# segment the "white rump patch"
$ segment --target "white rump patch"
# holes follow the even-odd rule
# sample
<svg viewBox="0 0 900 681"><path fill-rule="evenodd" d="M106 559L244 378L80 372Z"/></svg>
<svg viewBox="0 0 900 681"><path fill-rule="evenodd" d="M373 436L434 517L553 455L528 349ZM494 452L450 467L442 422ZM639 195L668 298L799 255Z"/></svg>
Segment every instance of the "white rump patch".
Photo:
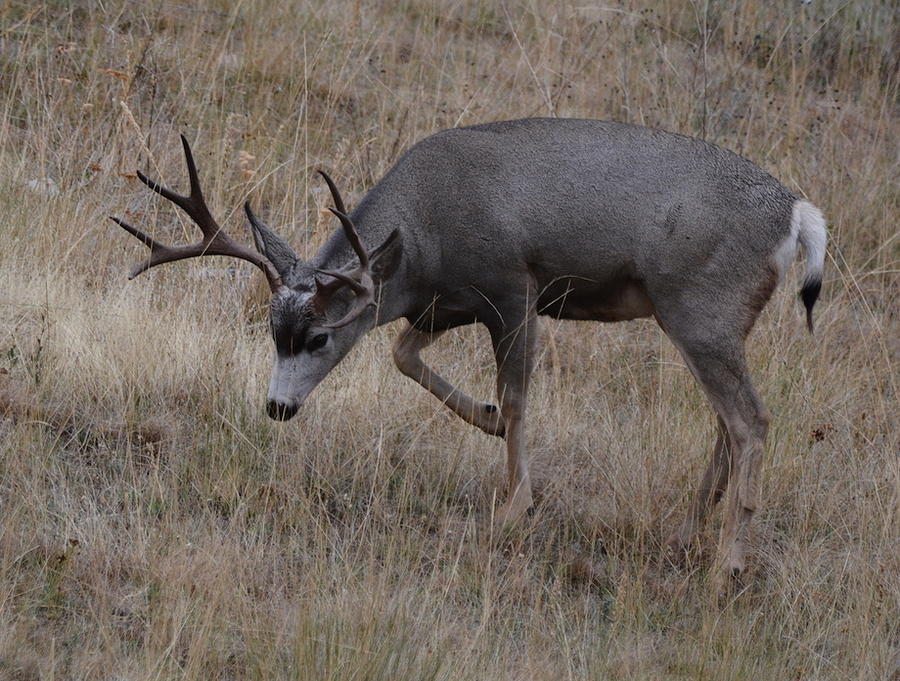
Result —
<svg viewBox="0 0 900 681"><path fill-rule="evenodd" d="M779 283L783 280L784 276L794 259L796 255L798 247L798 240L799 224L797 220L797 209L795 204L791 222L789 234L785 238L779 245L771 257L771 261L778 274Z"/></svg>
<svg viewBox="0 0 900 681"><path fill-rule="evenodd" d="M793 207L789 233L779 245L771 257L771 261L781 281L797 254L798 244L803 246L806 262L806 278L821 278L824 261L826 241L825 221L820 210L806 200L798 200Z"/></svg>

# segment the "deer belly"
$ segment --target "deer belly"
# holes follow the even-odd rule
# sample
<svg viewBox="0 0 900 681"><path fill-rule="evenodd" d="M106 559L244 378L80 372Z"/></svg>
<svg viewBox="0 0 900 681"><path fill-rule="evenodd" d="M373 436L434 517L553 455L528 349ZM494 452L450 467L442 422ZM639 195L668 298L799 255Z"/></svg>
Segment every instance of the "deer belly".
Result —
<svg viewBox="0 0 900 681"><path fill-rule="evenodd" d="M553 316L560 319L589 320L608 322L622 321L651 316L655 309L641 282L630 278L616 279L599 284L573 278L563 278L555 281L544 288L538 299L538 310L540 314Z"/></svg>

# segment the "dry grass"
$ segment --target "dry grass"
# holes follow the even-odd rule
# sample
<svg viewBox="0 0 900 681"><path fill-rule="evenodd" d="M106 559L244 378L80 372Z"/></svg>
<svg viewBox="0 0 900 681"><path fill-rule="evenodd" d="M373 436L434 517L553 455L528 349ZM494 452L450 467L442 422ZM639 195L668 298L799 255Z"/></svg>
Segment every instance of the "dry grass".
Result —
<svg viewBox="0 0 900 681"><path fill-rule="evenodd" d="M898 331L898 26L890 1L785 3L619 2L615 4L404 0L309 4L265 1L186 3L5 2L0 10L0 365L0 592L0 679L896 679L900 662L897 379ZM504 543L492 543L484 530L502 473L503 444L461 423L389 365L390 328L372 333L317 391L299 418L282 427L267 420L261 408L271 349L263 320L263 286L247 266L215 261L173 266L126 284L125 271L144 253L103 216L122 213L175 239L189 228L127 174L141 166L183 187L178 131L192 139L212 203L235 233L244 230L236 208L246 195L308 255L335 225L319 213L327 198L312 168L330 168L354 201L418 138L453 125L533 115L615 118L697 135L741 152L823 207L830 223L830 256L815 338L805 335L793 277L767 308L751 340L752 371L775 418L769 437L763 509L755 526L750 586L725 607L707 595L708 554L692 569L674 570L661 559L661 542L682 514L713 443L712 415L679 357L652 323L545 325L547 341L532 393L530 435L539 501L537 513ZM480 396L489 396L494 373L482 330L467 327L430 352L439 370Z"/></svg>

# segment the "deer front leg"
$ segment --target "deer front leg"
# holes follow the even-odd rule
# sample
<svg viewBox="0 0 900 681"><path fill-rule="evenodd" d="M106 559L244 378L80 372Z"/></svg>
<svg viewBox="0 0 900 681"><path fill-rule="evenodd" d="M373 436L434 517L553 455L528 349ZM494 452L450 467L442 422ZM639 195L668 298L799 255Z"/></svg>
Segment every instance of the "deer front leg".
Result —
<svg viewBox="0 0 900 681"><path fill-rule="evenodd" d="M503 417L506 423L507 464L508 480L507 499L495 515L495 521L498 527L505 527L515 524L533 504L525 440L525 413L529 378L533 365L537 330L536 317L532 314L511 332L492 333L498 370L497 389Z"/></svg>
<svg viewBox="0 0 900 681"><path fill-rule="evenodd" d="M400 371L424 387L466 422L479 428L488 434L502 437L506 431L506 425L499 409L494 405L478 401L460 391L437 374L425 364L419 355L420 351L438 339L445 332L421 332L408 323L396 340L393 349L393 358Z"/></svg>

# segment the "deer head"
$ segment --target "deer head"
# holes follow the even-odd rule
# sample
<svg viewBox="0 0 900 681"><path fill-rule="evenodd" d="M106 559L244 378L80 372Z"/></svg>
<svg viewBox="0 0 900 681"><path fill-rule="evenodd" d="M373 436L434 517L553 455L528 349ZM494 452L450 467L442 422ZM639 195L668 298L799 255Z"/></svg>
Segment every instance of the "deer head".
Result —
<svg viewBox="0 0 900 681"><path fill-rule="evenodd" d="M319 171L328 185L336 206L330 210L339 220L359 263L338 269L316 269L301 259L287 243L256 216L247 201L245 209L257 251L235 242L214 220L204 200L190 146L181 135L190 183L190 194L182 196L137 172L141 182L182 209L199 227L203 235L199 242L182 246L166 246L117 217L111 219L151 249L149 258L132 270L131 279L154 266L183 259L212 255L232 256L252 262L265 274L272 293L270 304L270 327L276 350L268 394L267 413L272 419L287 420L293 416L308 395L374 324L377 284L395 270L401 249L397 229L374 251L366 251L336 186L324 171Z"/></svg>

